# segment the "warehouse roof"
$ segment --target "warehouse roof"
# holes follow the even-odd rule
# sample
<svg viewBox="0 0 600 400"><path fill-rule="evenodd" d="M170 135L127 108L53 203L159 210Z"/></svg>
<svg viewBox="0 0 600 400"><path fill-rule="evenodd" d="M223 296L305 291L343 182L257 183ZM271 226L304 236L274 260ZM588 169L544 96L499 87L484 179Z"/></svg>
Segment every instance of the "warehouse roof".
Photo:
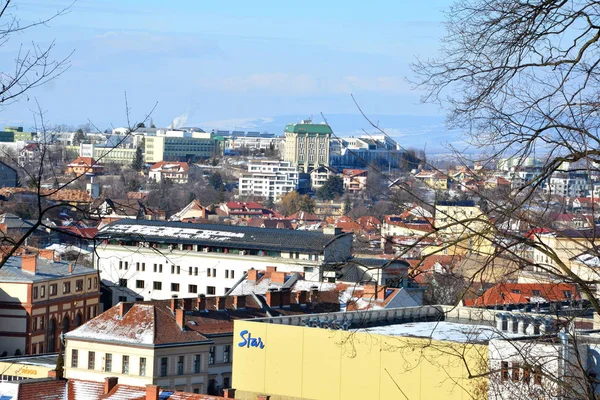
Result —
<svg viewBox="0 0 600 400"><path fill-rule="evenodd" d="M336 235L326 234L316 231L303 231L236 226L205 224L192 224L181 222L121 219L106 226L99 231L96 238L100 240L106 239L143 241L163 243L175 243L194 244L204 246L221 246L236 247L242 249L249 249L283 251L293 251L315 253L322 253L327 245L346 234Z"/></svg>

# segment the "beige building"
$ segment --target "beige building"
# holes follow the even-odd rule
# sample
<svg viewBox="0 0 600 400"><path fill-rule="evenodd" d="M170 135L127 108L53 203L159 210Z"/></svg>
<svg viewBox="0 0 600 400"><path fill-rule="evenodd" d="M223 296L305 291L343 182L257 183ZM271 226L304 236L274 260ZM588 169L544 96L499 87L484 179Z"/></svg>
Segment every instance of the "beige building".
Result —
<svg viewBox="0 0 600 400"><path fill-rule="evenodd" d="M55 352L61 347L60 336L97 315L100 295L98 271L81 266L55 260L54 251L41 250L39 255L33 254L9 258L0 270L0 354L11 355L50 353Z"/></svg>
<svg viewBox="0 0 600 400"><path fill-rule="evenodd" d="M199 160L211 158L222 154L222 148L211 133L194 131L193 132L173 131L168 131L162 135L150 136L145 136L145 161L148 163L155 163L161 161L180 161L195 162Z"/></svg>
<svg viewBox="0 0 600 400"><path fill-rule="evenodd" d="M296 166L303 172L307 173L320 166L328 166L331 136L333 132L327 123L313 124L311 120L304 120L299 123L286 125L285 130L285 161L289 161L292 166Z"/></svg>

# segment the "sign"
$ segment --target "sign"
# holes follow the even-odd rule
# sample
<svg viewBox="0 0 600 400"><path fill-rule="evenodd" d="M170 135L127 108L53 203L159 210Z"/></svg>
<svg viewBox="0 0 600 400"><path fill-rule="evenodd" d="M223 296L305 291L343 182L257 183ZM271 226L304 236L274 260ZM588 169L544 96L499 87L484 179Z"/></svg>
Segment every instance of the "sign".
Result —
<svg viewBox="0 0 600 400"><path fill-rule="evenodd" d="M252 347L256 347L262 349L265 347L265 346L260 337L254 338L252 337L251 333L247 330L243 330L240 332L240 336L242 339L242 341L238 343L239 348L240 347L245 347L249 348Z"/></svg>

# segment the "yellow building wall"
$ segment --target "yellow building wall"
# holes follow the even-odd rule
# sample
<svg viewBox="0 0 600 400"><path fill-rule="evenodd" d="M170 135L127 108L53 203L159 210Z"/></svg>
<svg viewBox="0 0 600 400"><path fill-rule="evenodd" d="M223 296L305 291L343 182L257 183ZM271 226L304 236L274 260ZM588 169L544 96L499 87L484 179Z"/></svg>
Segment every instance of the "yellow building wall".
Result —
<svg viewBox="0 0 600 400"><path fill-rule="evenodd" d="M434 341L416 338L399 337L244 321L236 321L234 328L234 347L233 386L237 389L236 398L253 399L259 394L270 394L272 399L393 399L397 398L422 399L463 399L486 398L486 388L487 382L486 378L469 379L465 361L473 374L483 372L487 367L487 345ZM260 338L265 348L251 347L240 347L240 331L249 331L253 338Z"/></svg>

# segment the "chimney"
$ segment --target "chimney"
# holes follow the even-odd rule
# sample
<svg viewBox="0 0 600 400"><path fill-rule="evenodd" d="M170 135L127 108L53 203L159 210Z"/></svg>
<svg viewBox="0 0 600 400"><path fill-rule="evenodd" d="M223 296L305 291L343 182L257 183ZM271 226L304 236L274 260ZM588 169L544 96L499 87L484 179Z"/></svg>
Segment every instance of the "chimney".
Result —
<svg viewBox="0 0 600 400"><path fill-rule="evenodd" d="M267 266L267 270L266 268L267 273L273 273L277 271L277 267L275 266Z"/></svg>
<svg viewBox="0 0 600 400"><path fill-rule="evenodd" d="M184 298L183 301L183 309L186 311L192 311L193 305L193 298Z"/></svg>
<svg viewBox="0 0 600 400"><path fill-rule="evenodd" d="M276 288L272 288L267 291L266 296L266 301L268 306L272 308L279 307L281 303L281 292L279 292Z"/></svg>
<svg viewBox="0 0 600 400"><path fill-rule="evenodd" d="M73 270L73 265L74 264L70 263L68 265L68 273L71 274L72 274Z"/></svg>
<svg viewBox="0 0 600 400"><path fill-rule="evenodd" d="M224 388L223 391L223 397L229 399L235 399L235 395L236 389L230 388Z"/></svg>
<svg viewBox="0 0 600 400"><path fill-rule="evenodd" d="M226 301L227 297L225 296L221 296L217 298L217 310L221 311L226 309Z"/></svg>
<svg viewBox="0 0 600 400"><path fill-rule="evenodd" d="M206 309L206 298L204 294L199 294L197 299L197 303L196 308L197 306L198 311L205 311Z"/></svg>
<svg viewBox="0 0 600 400"><path fill-rule="evenodd" d="M307 303L307 299L308 295L307 296L307 291L303 290L301 290L296 292L296 296L298 305L304 305Z"/></svg>
<svg viewBox="0 0 600 400"><path fill-rule="evenodd" d="M285 307L289 308L290 306L291 300L291 296L292 294L289 288L281 288L281 300L280 305L283 309Z"/></svg>
<svg viewBox="0 0 600 400"><path fill-rule="evenodd" d="M273 271L271 275L271 282L276 283L281 283L281 284L285 283L286 272L277 271Z"/></svg>
<svg viewBox="0 0 600 400"><path fill-rule="evenodd" d="M155 385L151 385L149 384L147 385L146 386L146 395L145 399L148 400L159 400L160 387Z"/></svg>
<svg viewBox="0 0 600 400"><path fill-rule="evenodd" d="M250 269L247 273L247 280L250 281L257 281L258 279L258 271L254 269Z"/></svg>
<svg viewBox="0 0 600 400"><path fill-rule="evenodd" d="M245 309L246 305L246 295L238 295L233 297L233 302L235 309L239 310L241 309Z"/></svg>
<svg viewBox="0 0 600 400"><path fill-rule="evenodd" d="M373 282L365 282L363 286L364 287L363 291L363 295L362 297L366 299L375 299L377 294L377 283Z"/></svg>
<svg viewBox="0 0 600 400"><path fill-rule="evenodd" d="M385 300L386 296L387 288L384 284L383 286L379 286L378 290L377 291L377 300Z"/></svg>
<svg viewBox="0 0 600 400"><path fill-rule="evenodd" d="M178 296L176 295L172 295L172 297L170 301L170 307L173 312L178 308Z"/></svg>
<svg viewBox="0 0 600 400"><path fill-rule="evenodd" d="M54 261L55 257L55 252L54 250L44 249L40 249L39 252L39 257L45 259L49 260Z"/></svg>
<svg viewBox="0 0 600 400"><path fill-rule="evenodd" d="M183 330L184 328L185 330L185 312L183 309L179 308L178 307L175 311L175 317L177 325Z"/></svg>
<svg viewBox="0 0 600 400"><path fill-rule="evenodd" d="M323 228L323 234L328 235L339 235L342 233L342 229L336 227L330 226Z"/></svg>
<svg viewBox="0 0 600 400"><path fill-rule="evenodd" d="M30 272L34 274L37 272L37 255L23 255L21 256L22 266L22 270L25 271Z"/></svg>
<svg viewBox="0 0 600 400"><path fill-rule="evenodd" d="M119 303L119 314L122 319L126 313L132 308L133 304L134 303L128 302L123 302Z"/></svg>
<svg viewBox="0 0 600 400"><path fill-rule="evenodd" d="M104 385L103 394L106 395L118 384L118 377L106 377L104 380Z"/></svg>

